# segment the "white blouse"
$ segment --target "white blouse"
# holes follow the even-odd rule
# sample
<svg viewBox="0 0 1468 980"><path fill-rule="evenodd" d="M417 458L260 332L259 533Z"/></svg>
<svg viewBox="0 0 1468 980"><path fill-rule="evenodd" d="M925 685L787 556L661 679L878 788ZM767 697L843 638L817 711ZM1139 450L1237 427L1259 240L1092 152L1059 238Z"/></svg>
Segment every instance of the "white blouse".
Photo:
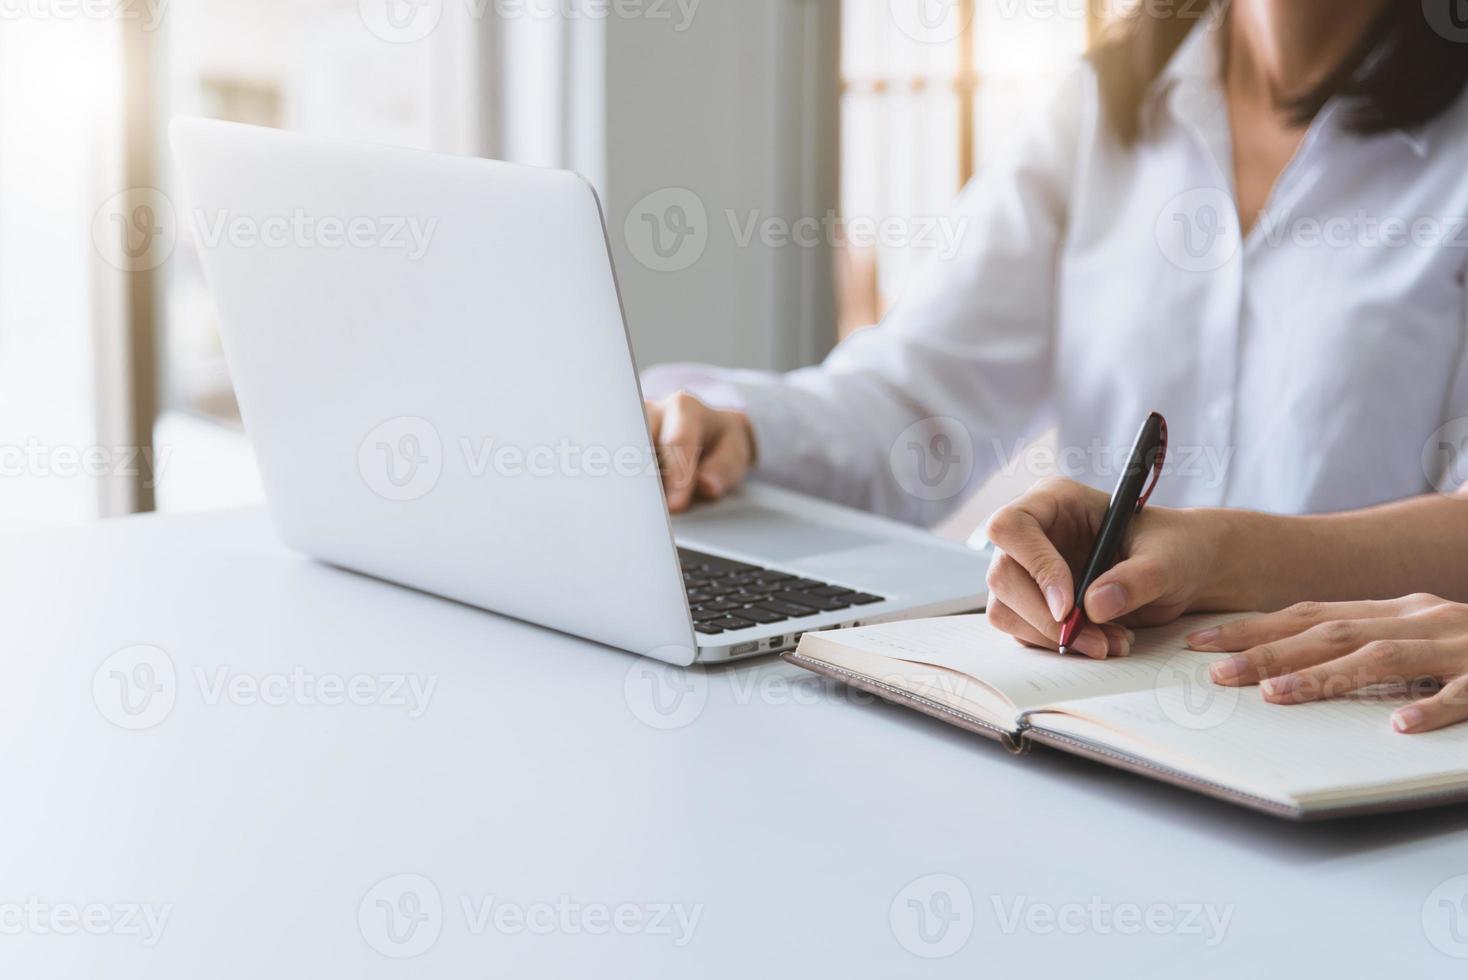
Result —
<svg viewBox="0 0 1468 980"><path fill-rule="evenodd" d="M1215 24L1195 29L1159 79L1144 110L1142 140L1123 148L1102 121L1095 74L1078 67L1028 132L980 173L956 202L962 246L931 263L880 326L857 332L818 366L783 374L669 364L643 376L648 398L685 388L715 404L747 410L756 435L761 479L915 522L934 523L1000 467L1065 474L1108 491L1147 411L1163 411L1170 423L1171 449L1155 502L1173 506L1218 505L1282 512L1329 512L1400 498L1468 477L1468 308L1464 280L1468 252L1468 97L1422 129L1364 138L1346 131L1339 101L1320 112L1249 235L1242 236L1233 191L1229 121L1220 84ZM1053 459L1025 446L1055 426L1060 449Z"/></svg>

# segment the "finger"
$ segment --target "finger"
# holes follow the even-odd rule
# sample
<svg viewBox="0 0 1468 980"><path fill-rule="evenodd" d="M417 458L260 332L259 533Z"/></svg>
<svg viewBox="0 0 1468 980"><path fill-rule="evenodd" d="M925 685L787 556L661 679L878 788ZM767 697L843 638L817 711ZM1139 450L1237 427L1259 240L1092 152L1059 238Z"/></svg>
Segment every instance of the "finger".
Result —
<svg viewBox="0 0 1468 980"><path fill-rule="evenodd" d="M1056 642L1039 631L1025 619L1017 614L1005 603L991 594L986 609L986 615L990 625L1026 644L1052 650L1056 649Z"/></svg>
<svg viewBox="0 0 1468 980"><path fill-rule="evenodd" d="M991 597L987 609L988 621L996 628L1029 645L1056 651L1059 637L1052 638L1041 632L1002 601ZM1072 643L1072 649L1093 659L1105 659L1112 650L1111 642L1098 626L1088 624ZM1119 637L1117 655L1124 655L1121 645ZM1130 650L1130 637L1124 647L1127 654Z"/></svg>
<svg viewBox="0 0 1468 980"><path fill-rule="evenodd" d="M1159 555L1141 555L1124 560L1098 578L1087 591L1084 599L1086 614L1091 621L1099 623L1112 622L1154 602L1165 594L1172 584Z"/></svg>
<svg viewBox="0 0 1468 980"><path fill-rule="evenodd" d="M675 512L685 509L691 501L701 446L704 407L691 396L679 393L664 402L664 414L658 440L658 451L663 473L669 508Z"/></svg>
<svg viewBox="0 0 1468 980"><path fill-rule="evenodd" d="M1404 599L1332 603L1302 602L1277 612L1244 618L1190 634L1186 639L1193 649L1203 651L1239 651L1297 634L1327 621L1376 618L1399 614L1404 611Z"/></svg>
<svg viewBox="0 0 1468 980"><path fill-rule="evenodd" d="M1370 643L1353 653L1326 663L1264 681L1261 690L1266 700L1278 704L1296 704L1338 697L1377 684L1407 684L1422 678L1440 677L1445 669L1451 669L1453 661L1450 654L1445 654L1445 645L1435 640L1383 640Z"/></svg>
<svg viewBox="0 0 1468 980"><path fill-rule="evenodd" d="M1397 710L1392 717L1392 725L1397 731L1412 734L1435 730L1468 719L1468 676L1460 676L1447 684L1434 696L1411 703Z"/></svg>
<svg viewBox="0 0 1468 980"><path fill-rule="evenodd" d="M644 406L649 430L653 438L654 444L657 442L658 434L662 424L663 413L661 407L655 402L648 400L644 400Z"/></svg>
<svg viewBox="0 0 1468 980"><path fill-rule="evenodd" d="M998 551L988 570L987 583L991 595L1027 622L1054 645L1058 641L1061 625L1055 619L1038 585L1027 570L1005 552Z"/></svg>
<svg viewBox="0 0 1468 980"><path fill-rule="evenodd" d="M1215 663L1210 667L1210 676L1216 683L1232 686L1252 685L1265 678L1284 675L1346 656L1375 641L1420 637L1420 628L1411 620L1400 616L1376 619L1339 620L1322 623L1293 636L1267 642Z"/></svg>
<svg viewBox="0 0 1468 980"><path fill-rule="evenodd" d="M990 540L1023 567L1036 584L1054 621L1061 622L1069 615L1073 603L1075 587L1070 568L1049 539L1045 527L1054 522L1061 503L1054 495L1042 492L1003 508L991 518L987 530Z"/></svg>
<svg viewBox="0 0 1468 980"><path fill-rule="evenodd" d="M728 431L729 422L722 422L716 435L712 436L705 448L697 469L696 488L701 495L710 499L717 499L738 484L750 465L747 444Z"/></svg>
<svg viewBox="0 0 1468 980"><path fill-rule="evenodd" d="M990 567L988 582L991 597L1028 624L1032 631L1042 637L1048 647L1054 649L1058 644L1061 626L1052 617L1049 609L1036 584L1027 571L1005 553L999 552ZM1085 655L1099 658L1129 655L1134 633L1119 625L1097 625L1093 628L1084 629L1074 646Z"/></svg>
<svg viewBox="0 0 1468 980"><path fill-rule="evenodd" d="M1130 628L1118 623L1107 623L1097 626L1105 635L1108 642L1108 655L1116 657L1125 657L1130 655L1135 639L1135 634Z"/></svg>

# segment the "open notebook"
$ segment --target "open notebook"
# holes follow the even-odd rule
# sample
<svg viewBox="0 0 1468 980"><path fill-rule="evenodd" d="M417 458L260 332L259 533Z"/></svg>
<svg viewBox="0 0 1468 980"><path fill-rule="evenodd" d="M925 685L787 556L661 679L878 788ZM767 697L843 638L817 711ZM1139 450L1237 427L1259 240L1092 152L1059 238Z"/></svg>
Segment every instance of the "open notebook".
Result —
<svg viewBox="0 0 1468 980"><path fill-rule="evenodd" d="M1131 657L1101 661L1029 649L989 626L983 616L957 616L806 634L788 661L996 740L1017 753L1037 742L1281 816L1304 819L1425 806L1468 798L1468 724L1420 735L1400 735L1390 728L1390 715L1406 695L1381 689L1338 700L1282 707L1264 702L1257 687L1224 688L1209 681L1206 666L1223 655L1189 651L1183 639L1187 633L1237 616L1190 617L1166 627L1140 631Z"/></svg>

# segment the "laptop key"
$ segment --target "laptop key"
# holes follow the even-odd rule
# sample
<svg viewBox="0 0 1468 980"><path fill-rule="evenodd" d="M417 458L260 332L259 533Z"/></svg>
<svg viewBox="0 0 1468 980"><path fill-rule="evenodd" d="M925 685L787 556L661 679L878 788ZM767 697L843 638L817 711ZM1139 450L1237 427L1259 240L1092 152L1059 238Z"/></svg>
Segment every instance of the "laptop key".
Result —
<svg viewBox="0 0 1468 980"><path fill-rule="evenodd" d="M738 587L738 595L751 596L765 596L781 590L777 586L773 585L760 586L759 585L746 585Z"/></svg>
<svg viewBox="0 0 1468 980"><path fill-rule="evenodd" d="M812 595L824 597L843 597L852 594L855 590L839 586L832 585L803 590Z"/></svg>
<svg viewBox="0 0 1468 980"><path fill-rule="evenodd" d="M850 603L839 598L835 599L811 595L803 592L782 592L772 598L782 601L806 606L814 610L825 611L830 611L847 607Z"/></svg>
<svg viewBox="0 0 1468 980"><path fill-rule="evenodd" d="M863 593L856 593L851 595L842 597L852 605L865 605L885 601L885 597Z"/></svg>
<svg viewBox="0 0 1468 980"><path fill-rule="evenodd" d="M790 617L755 606L745 606L736 614L741 618L751 620L758 624L765 625L781 621Z"/></svg>
<svg viewBox="0 0 1468 980"><path fill-rule="evenodd" d="M697 558L703 568L719 573L746 572L758 572L763 571L759 567L727 559L720 558L713 556L698 554Z"/></svg>
<svg viewBox="0 0 1468 980"><path fill-rule="evenodd" d="M756 625L753 621L732 615L728 615L721 619L713 620L707 625L717 626L722 630L738 630L747 628Z"/></svg>
<svg viewBox="0 0 1468 980"><path fill-rule="evenodd" d="M758 582L765 583L780 583L795 580L796 576L784 573L775 572L766 570L761 572L755 577Z"/></svg>
<svg viewBox="0 0 1468 980"><path fill-rule="evenodd" d="M728 599L720 599L710 603L706 607L712 610L723 612L727 612L739 609L743 607L744 603Z"/></svg>
<svg viewBox="0 0 1468 980"><path fill-rule="evenodd" d="M692 611L692 615L695 622L705 622L720 619L725 616L726 610L714 609L701 609Z"/></svg>
<svg viewBox="0 0 1468 980"><path fill-rule="evenodd" d="M814 608L785 601L779 598L767 598L759 601L756 607L778 613L787 618L797 618L811 615L815 612Z"/></svg>
<svg viewBox="0 0 1468 980"><path fill-rule="evenodd" d="M723 628L708 622L695 623L695 630L699 633L707 635L714 635L724 632Z"/></svg>

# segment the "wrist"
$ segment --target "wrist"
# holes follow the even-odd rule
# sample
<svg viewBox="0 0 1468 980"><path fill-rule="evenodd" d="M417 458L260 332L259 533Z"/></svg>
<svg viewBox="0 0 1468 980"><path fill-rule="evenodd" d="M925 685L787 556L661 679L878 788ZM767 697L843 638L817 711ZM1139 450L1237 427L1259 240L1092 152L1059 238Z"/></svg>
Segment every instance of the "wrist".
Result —
<svg viewBox="0 0 1468 980"><path fill-rule="evenodd" d="M748 469L753 470L758 460L758 447L753 425L747 413L741 410L731 410L735 425L741 434L745 444L748 460Z"/></svg>
<svg viewBox="0 0 1468 980"><path fill-rule="evenodd" d="M1215 611L1244 611L1262 608L1263 597L1258 594L1259 570L1257 563L1249 558L1259 553L1255 543L1267 529L1260 527L1264 516L1248 511L1200 508L1183 512L1195 523L1199 551L1206 558L1200 591L1191 606L1196 609Z"/></svg>

